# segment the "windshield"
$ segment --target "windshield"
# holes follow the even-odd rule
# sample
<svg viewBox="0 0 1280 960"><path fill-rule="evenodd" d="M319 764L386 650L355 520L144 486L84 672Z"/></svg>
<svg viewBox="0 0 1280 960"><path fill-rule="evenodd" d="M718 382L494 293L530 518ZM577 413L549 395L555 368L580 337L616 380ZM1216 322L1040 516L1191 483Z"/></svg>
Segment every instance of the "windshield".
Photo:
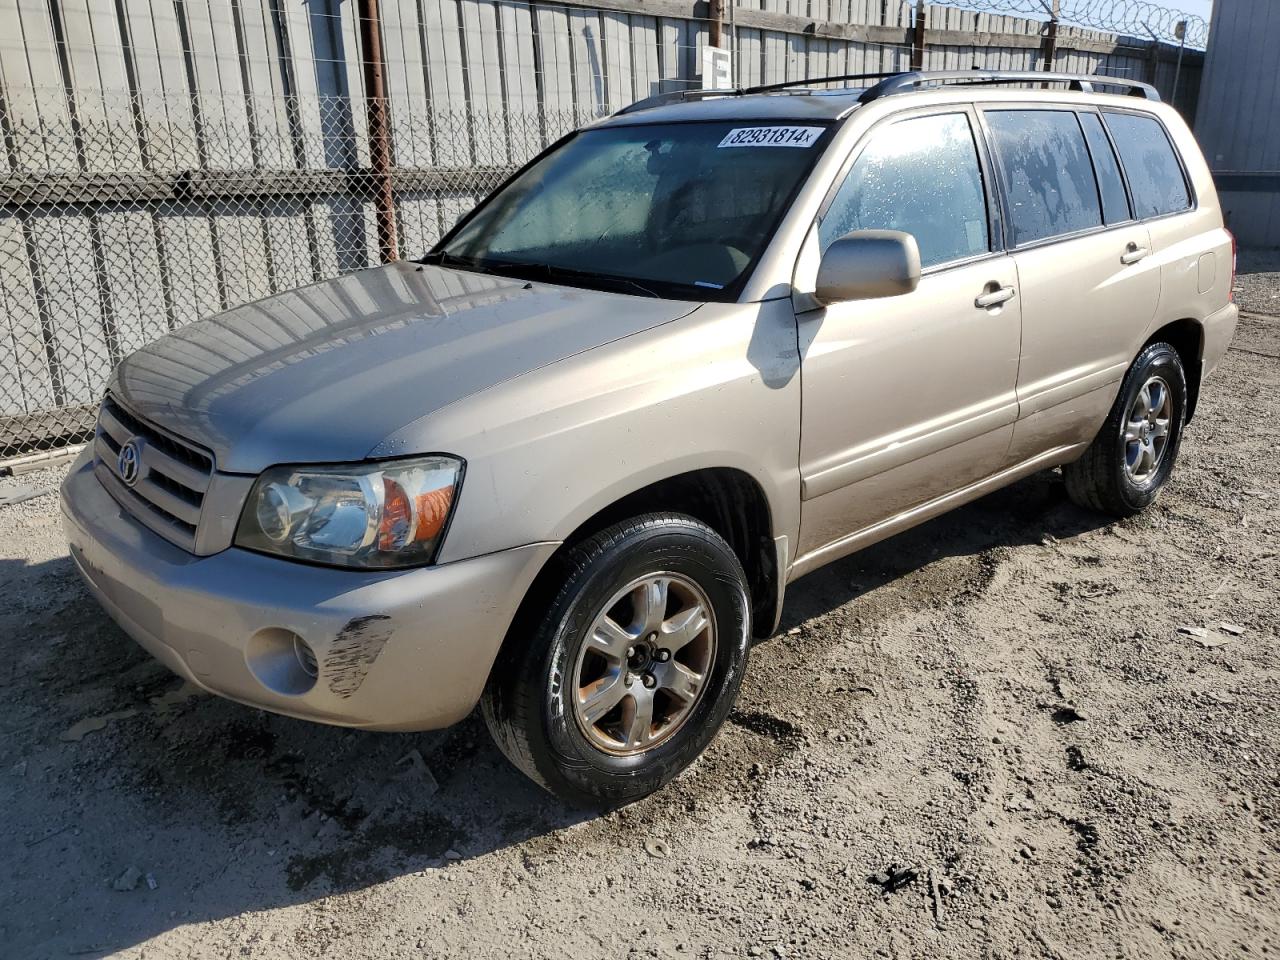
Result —
<svg viewBox="0 0 1280 960"><path fill-rule="evenodd" d="M647 295L702 300L734 299L823 147L827 127L818 125L748 124L741 121L608 127L580 132L528 167L489 200L426 259L431 262L512 276Z"/></svg>

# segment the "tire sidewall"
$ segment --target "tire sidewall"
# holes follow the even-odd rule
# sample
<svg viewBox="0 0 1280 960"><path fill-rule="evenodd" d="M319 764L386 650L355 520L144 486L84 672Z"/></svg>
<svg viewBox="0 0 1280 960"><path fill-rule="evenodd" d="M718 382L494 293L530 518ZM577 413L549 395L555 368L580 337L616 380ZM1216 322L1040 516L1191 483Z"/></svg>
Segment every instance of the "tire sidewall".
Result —
<svg viewBox="0 0 1280 960"><path fill-rule="evenodd" d="M1171 345L1157 342L1146 348L1131 367L1122 387L1112 425L1114 455L1112 459L1113 478L1116 488L1127 507L1136 512L1147 506L1155 500L1171 474L1180 449L1187 404L1187 391L1185 374L1179 355ZM1172 411L1169 437L1158 469L1152 481L1138 486L1131 480L1125 468L1125 442L1123 436L1129 410L1142 387L1152 376L1159 376L1169 385L1172 396Z"/></svg>
<svg viewBox="0 0 1280 960"><path fill-rule="evenodd" d="M689 521L690 530L671 526L648 529L615 546L607 562L595 564L568 585L551 612L554 625L541 672L543 688L541 726L549 759L572 787L600 798L626 799L653 791L674 777L700 754L728 715L738 692L747 661L750 631L749 608L742 569L727 544L699 524ZM643 753L627 756L610 755L592 745L579 728L573 712L574 676L580 648L596 618L620 588L640 577L663 571L680 574L696 582L706 594L711 606L717 632L716 650L706 688L682 726L670 738Z"/></svg>

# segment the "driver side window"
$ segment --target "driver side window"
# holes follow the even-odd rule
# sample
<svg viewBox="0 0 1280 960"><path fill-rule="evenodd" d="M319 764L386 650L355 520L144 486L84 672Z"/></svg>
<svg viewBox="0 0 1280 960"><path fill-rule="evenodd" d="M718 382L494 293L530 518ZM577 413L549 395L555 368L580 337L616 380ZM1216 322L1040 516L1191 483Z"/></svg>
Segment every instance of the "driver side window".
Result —
<svg viewBox="0 0 1280 960"><path fill-rule="evenodd" d="M988 221L982 176L969 119L963 112L905 119L877 132L861 152L819 225L819 241L823 253L839 237L859 229L892 229L912 234L918 243L922 267L968 258L989 251Z"/></svg>

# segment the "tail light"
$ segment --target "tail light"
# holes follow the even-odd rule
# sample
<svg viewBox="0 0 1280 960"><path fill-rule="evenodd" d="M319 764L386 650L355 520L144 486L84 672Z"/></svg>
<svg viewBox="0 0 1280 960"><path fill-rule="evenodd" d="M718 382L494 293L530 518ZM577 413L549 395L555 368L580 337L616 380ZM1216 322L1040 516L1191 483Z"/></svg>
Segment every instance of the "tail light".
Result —
<svg viewBox="0 0 1280 960"><path fill-rule="evenodd" d="M1234 302L1234 286L1237 273L1238 243L1233 233L1227 231L1231 241L1231 270L1228 297L1229 302Z"/></svg>

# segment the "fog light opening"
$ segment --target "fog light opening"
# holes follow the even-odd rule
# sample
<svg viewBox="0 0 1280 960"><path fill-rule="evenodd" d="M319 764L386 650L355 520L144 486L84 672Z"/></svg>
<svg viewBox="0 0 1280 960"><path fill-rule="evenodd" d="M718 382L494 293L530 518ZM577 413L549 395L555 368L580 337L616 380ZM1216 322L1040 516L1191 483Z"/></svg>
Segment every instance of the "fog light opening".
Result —
<svg viewBox="0 0 1280 960"><path fill-rule="evenodd" d="M299 696L307 693L314 687L318 674L318 662L315 652L303 638L294 632L283 628L269 628L258 631L250 638L245 650L246 663L254 677L271 692L287 696Z"/></svg>

